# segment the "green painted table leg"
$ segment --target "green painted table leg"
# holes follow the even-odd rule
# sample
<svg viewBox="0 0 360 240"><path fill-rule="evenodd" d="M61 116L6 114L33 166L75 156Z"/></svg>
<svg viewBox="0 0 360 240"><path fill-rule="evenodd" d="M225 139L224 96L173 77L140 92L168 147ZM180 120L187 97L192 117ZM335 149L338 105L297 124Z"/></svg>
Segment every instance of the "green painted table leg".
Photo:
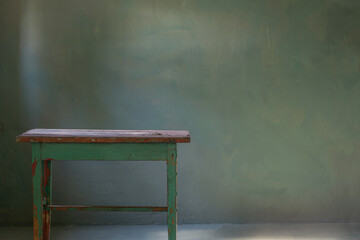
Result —
<svg viewBox="0 0 360 240"><path fill-rule="evenodd" d="M42 191L42 187L43 172L41 150L41 143L32 143L32 165L33 187L33 232L34 240L43 240L43 212L42 195L43 197Z"/></svg>
<svg viewBox="0 0 360 240"><path fill-rule="evenodd" d="M168 233L168 239L171 240L176 240L177 222L177 166L177 155L176 144L168 144L167 161L167 193L168 211L167 215Z"/></svg>
<svg viewBox="0 0 360 240"><path fill-rule="evenodd" d="M45 205L50 205L52 202L52 161L48 160L44 160L46 161L43 161L43 181L44 201ZM43 240L48 240L50 239L50 235L51 215L51 210L49 209L43 209Z"/></svg>

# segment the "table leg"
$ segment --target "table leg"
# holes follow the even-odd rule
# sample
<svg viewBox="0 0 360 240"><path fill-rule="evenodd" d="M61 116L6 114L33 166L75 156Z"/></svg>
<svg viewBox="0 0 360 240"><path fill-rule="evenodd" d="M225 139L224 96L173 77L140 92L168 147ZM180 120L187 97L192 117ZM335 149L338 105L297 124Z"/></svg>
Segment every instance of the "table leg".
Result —
<svg viewBox="0 0 360 240"><path fill-rule="evenodd" d="M52 201L52 161L50 160L47 160L43 161L43 169L44 178L43 185L44 197L44 201L45 205L50 205ZM43 210L43 240L48 240L50 239L50 235L51 215L51 210L47 209L48 210Z"/></svg>
<svg viewBox="0 0 360 240"><path fill-rule="evenodd" d="M42 201L43 195L43 185L42 187L43 173L41 147L41 143L32 143L32 161L33 195L33 232L34 240L43 240L43 205Z"/></svg>
<svg viewBox="0 0 360 240"><path fill-rule="evenodd" d="M176 144L168 144L167 161L167 197L168 211L167 215L168 235L168 239L171 240L176 240L177 222L177 166L177 155Z"/></svg>

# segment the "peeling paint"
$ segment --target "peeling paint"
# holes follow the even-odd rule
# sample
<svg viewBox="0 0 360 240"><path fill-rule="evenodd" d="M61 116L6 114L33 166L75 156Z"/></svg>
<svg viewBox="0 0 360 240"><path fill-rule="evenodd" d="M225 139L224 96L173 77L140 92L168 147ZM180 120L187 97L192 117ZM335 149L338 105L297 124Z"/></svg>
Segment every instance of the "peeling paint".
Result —
<svg viewBox="0 0 360 240"><path fill-rule="evenodd" d="M32 176L35 176L36 166L37 168L37 163L38 163L36 158L34 158L34 162L32 164Z"/></svg>
<svg viewBox="0 0 360 240"><path fill-rule="evenodd" d="M35 205L33 207L33 234L34 240L41 240L43 239L39 239L39 224L37 216L38 216L37 209Z"/></svg>

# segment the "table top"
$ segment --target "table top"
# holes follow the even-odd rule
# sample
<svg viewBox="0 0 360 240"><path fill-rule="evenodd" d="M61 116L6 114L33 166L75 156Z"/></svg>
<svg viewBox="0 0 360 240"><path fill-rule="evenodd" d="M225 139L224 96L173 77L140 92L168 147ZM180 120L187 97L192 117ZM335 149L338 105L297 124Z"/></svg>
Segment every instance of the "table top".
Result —
<svg viewBox="0 0 360 240"><path fill-rule="evenodd" d="M186 143L190 142L190 138L189 131L177 130L106 130L84 129L32 129L16 137L16 142L35 142L58 143Z"/></svg>

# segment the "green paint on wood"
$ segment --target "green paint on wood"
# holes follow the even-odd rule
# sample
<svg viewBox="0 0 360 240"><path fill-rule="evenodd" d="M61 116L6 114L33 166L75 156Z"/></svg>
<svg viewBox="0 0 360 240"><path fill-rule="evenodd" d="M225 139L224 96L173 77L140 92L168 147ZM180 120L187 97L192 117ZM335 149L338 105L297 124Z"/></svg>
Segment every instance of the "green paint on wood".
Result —
<svg viewBox="0 0 360 240"><path fill-rule="evenodd" d="M168 234L169 240L176 240L177 220L177 155L176 144L168 144L167 159L167 194L168 212L167 216Z"/></svg>
<svg viewBox="0 0 360 240"><path fill-rule="evenodd" d="M52 198L52 162L50 161L43 161L44 177L44 189L45 203L46 205L51 204ZM42 147L43 149L43 146Z"/></svg>
<svg viewBox="0 0 360 240"><path fill-rule="evenodd" d="M119 144L103 143L43 143L43 159L66 160L115 160L113 161L123 160L130 161L128 160L157 161L166 161L167 151L167 143L123 143Z"/></svg>
<svg viewBox="0 0 360 240"><path fill-rule="evenodd" d="M34 239L39 240L46 240L50 239L51 210L106 211L161 212L167 211L168 233L169 240L176 240L177 220L177 152L175 143L78 143L32 143L33 149L33 180L34 190L33 194L34 202ZM164 153L167 164L167 207L134 207L112 206L79 206L51 205L52 189L52 160L143 160L148 159L159 160Z"/></svg>
<svg viewBox="0 0 360 240"><path fill-rule="evenodd" d="M43 182L44 200L43 205L48 205L52 203L52 161L43 161ZM43 222L43 231L44 229L43 236L44 240L49 240L50 238L51 215L51 211L47 209L43 209L44 213Z"/></svg>
<svg viewBox="0 0 360 240"><path fill-rule="evenodd" d="M78 211L109 211L128 212L165 212L167 211L167 207L141 206L137 207L133 206L76 206L56 205L50 205L48 206L44 206L44 209L50 210L61 211L69 210Z"/></svg>
<svg viewBox="0 0 360 240"><path fill-rule="evenodd" d="M43 164L41 153L41 144L32 144L32 164L33 186L33 228L34 240L43 240L43 218L42 220L43 214L43 189L42 180L43 176L42 172Z"/></svg>

